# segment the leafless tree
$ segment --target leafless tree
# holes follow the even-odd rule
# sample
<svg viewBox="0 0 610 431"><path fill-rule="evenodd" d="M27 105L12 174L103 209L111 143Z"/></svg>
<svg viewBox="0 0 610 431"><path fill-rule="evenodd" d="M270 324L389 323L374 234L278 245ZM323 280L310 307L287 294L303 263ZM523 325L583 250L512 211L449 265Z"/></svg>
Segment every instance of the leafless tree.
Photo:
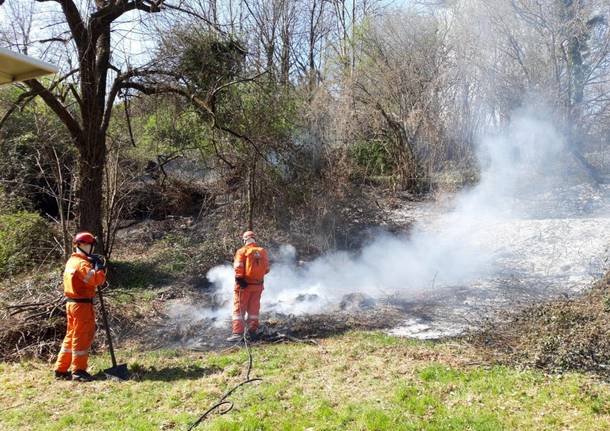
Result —
<svg viewBox="0 0 610 431"><path fill-rule="evenodd" d="M115 101L123 84L138 74L134 69L122 70L112 63L113 46L112 41L112 30L114 25L120 18L133 11L144 13L160 12L164 0L128 0L96 1L92 6L88 3L78 4L71 0L54 0L60 10L68 30L66 35L62 29L44 42L61 42L75 52L76 64L67 74L77 76L77 82L58 86L44 84L44 82L36 79L26 81L31 93L41 97L59 118L70 133L73 142L79 153L79 179L78 200L79 228L92 231L100 237L102 251L104 247L102 232L103 175L106 159L106 132L110 122Z"/></svg>
<svg viewBox="0 0 610 431"><path fill-rule="evenodd" d="M357 96L367 112L380 117L382 127L377 130L385 135L391 146L391 153L396 159L403 187L412 188L426 176L423 160L432 160L435 147L442 139L442 120L440 116L440 90L448 84L445 80L449 54L446 49L445 34L435 17L414 12L404 12L374 21L363 44L364 65L358 69L357 84Z"/></svg>
<svg viewBox="0 0 610 431"><path fill-rule="evenodd" d="M488 2L470 1L457 2L456 22L453 35L464 39L471 49L461 47L460 65L469 71L470 82L475 88L475 98L480 106L485 106L489 120L506 119L520 106L539 104L561 120L571 153L596 182L601 181L598 173L583 155L586 141L593 139L592 133L599 129L599 118L607 118L609 97L607 82L610 75L610 34L607 23L610 10L608 3L603 1L525 0L512 0L511 2L493 1Z"/></svg>

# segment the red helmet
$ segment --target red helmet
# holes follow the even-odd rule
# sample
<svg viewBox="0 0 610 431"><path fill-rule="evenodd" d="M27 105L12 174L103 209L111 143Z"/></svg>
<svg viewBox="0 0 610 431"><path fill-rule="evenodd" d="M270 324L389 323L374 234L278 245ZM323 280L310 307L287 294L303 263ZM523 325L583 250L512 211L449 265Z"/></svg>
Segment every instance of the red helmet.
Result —
<svg viewBox="0 0 610 431"><path fill-rule="evenodd" d="M79 232L74 236L73 243L76 244L87 244L96 245L96 237L92 234L89 232Z"/></svg>
<svg viewBox="0 0 610 431"><path fill-rule="evenodd" d="M242 240L245 241L249 239L254 239L256 238L256 234L252 231L245 231L242 236Z"/></svg>

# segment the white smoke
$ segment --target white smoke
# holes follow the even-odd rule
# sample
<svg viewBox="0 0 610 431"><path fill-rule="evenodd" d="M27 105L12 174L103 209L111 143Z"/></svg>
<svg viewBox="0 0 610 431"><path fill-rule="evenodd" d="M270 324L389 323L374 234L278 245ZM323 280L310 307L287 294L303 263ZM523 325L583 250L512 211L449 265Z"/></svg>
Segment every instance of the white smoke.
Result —
<svg viewBox="0 0 610 431"><path fill-rule="evenodd" d="M265 278L265 289L262 299L262 311L274 311L291 314L315 313L334 309L346 294L359 292L378 299L395 293L406 296L416 291L428 291L434 287L466 285L476 279L494 274L498 269L495 265L494 250L498 247L489 237L495 226L509 219L526 216L525 211L516 204L543 194L558 182L563 171L565 150L564 140L549 121L542 120L525 111L516 114L506 130L489 134L481 139L479 146L479 160L481 167L481 177L478 185L459 194L453 201L453 209L414 227L408 235L382 234L357 253L333 252L301 265L296 262L297 253L293 246L287 245L272 253L274 260L270 274ZM213 315L228 318L234 282L233 270L229 265L212 268L207 276L227 305L224 310L216 311Z"/></svg>

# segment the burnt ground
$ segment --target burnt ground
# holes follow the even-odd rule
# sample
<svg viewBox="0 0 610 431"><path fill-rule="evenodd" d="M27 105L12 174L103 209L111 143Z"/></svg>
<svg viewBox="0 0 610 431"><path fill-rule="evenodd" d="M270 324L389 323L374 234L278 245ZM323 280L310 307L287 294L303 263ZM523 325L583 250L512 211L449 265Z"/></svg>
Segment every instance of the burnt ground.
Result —
<svg viewBox="0 0 610 431"><path fill-rule="evenodd" d="M381 296L371 297L358 293L346 295L324 313L292 315L263 310L262 339L268 342L296 339L306 340L325 337L351 330L384 330L393 335L425 339L440 339L482 332L488 340L495 330L499 341L506 328L520 328L529 333L532 329L515 323L527 321L522 317L547 312L545 308L562 301L562 308L577 303L583 315L587 301L604 299L598 295L592 296L587 289L607 271L608 245L610 238L610 220L607 215L610 188L595 189L579 186L578 191L568 190L553 196L542 196L528 208L536 209L516 218L506 219L479 226L475 245L482 247L491 256L492 270L459 285L430 282L430 286ZM229 312L218 305L216 309L208 304L214 303L214 291L199 292L193 297L172 299L159 304L155 316L147 321L146 329L131 328L131 336L137 331L148 348L173 347L200 350L215 350L231 347L225 340L230 331ZM393 201L386 214L386 220L394 220L394 227L424 220L432 230L440 213L446 211L447 203L405 201ZM503 355L504 360L517 360L517 355ZM549 360L534 361L529 364L555 363ZM488 346L501 347L501 343L489 341Z"/></svg>
<svg viewBox="0 0 610 431"><path fill-rule="evenodd" d="M578 298L609 270L610 222L610 186L604 184L598 188L582 184L561 186L552 191L523 199L513 200L510 205L520 210L509 217L481 218L462 240L461 247L480 250L485 259L484 271L459 284L433 282L413 297L404 299L413 314L390 332L396 335L431 339L456 335L482 327L489 321L505 321L507 311L514 313L556 299ZM443 229L441 224L453 221L428 210L425 229ZM439 267L439 279L444 270Z"/></svg>
<svg viewBox="0 0 610 431"><path fill-rule="evenodd" d="M459 286L432 282L427 287L373 298L359 293L348 294L324 313L293 315L262 310L262 342L305 341L331 336L352 330L382 330L400 336L428 339L439 339L458 336L465 337L487 353L491 362L516 363L553 370L584 368L601 373L609 366L605 341L610 333L605 323L610 309L607 288L587 293L586 289L606 271L610 226L606 211L609 187L598 191L586 190L573 203L577 211L561 206L563 213L553 210L556 200L535 202L540 211L515 219L495 223L482 229L478 244L486 247L493 257L494 272ZM229 312L220 305L210 284L202 281L203 275L187 275L183 277L168 278L152 290L154 298L146 305L123 297L132 294L120 287L109 292L111 323L121 347L133 346L146 350L165 348L182 348L203 351L228 349L233 346L225 341L230 332ZM414 222L428 221L432 230L436 219L448 208L447 201L435 202L392 198L377 204L384 210L378 221L388 231L406 230ZM47 327L39 343L23 344L2 357L18 359L24 356L52 357L63 332L61 308L53 307L50 318L44 317ZM2 326L3 340L27 339L30 334L4 320ZM178 229L182 235L190 237L196 224L180 218ZM153 244L164 236L154 226L148 225L145 233ZM99 352L105 349L104 335L100 327L95 348ZM218 312L210 318L209 312L201 313L200 306ZM34 293L38 287L35 279L28 289ZM34 334L36 329L29 324L26 329ZM133 229L129 235L139 235Z"/></svg>
<svg viewBox="0 0 610 431"><path fill-rule="evenodd" d="M230 260L235 249L239 244L237 232L241 231L240 204L236 201L202 217L175 216L159 220L124 221L118 236L109 274L111 286L106 293L111 326L119 346L131 345L143 349L181 347L213 349L226 347L225 339L230 331L228 320L222 325L191 313L180 317L167 308L180 304L212 307L217 301L205 274L213 266ZM12 279L0 281L0 358L11 362L33 357L52 361L65 334L65 309L62 302L61 285L62 262L56 262L33 273L23 273ZM409 223L388 221L386 216L392 209L417 201L411 194L398 197L364 188L344 201L331 202L328 207L314 208L320 214L294 214L289 231L276 222L259 227L259 235L270 240L271 246L286 243L296 244L301 259L311 259L329 249L356 247L374 233L377 226L383 225L386 230L405 229ZM381 329L394 325L401 319L396 311L388 309L367 310L358 317L349 311L315 316L292 316L268 313L265 318L266 339L276 339L277 334L306 338L322 337L353 329ZM105 335L101 322L98 318L98 331L93 348L94 352L105 351Z"/></svg>
<svg viewBox="0 0 610 431"><path fill-rule="evenodd" d="M265 313L259 329L257 343L279 342L286 341L306 342L337 335L354 330L383 330L393 327L404 319L405 314L400 304L376 303L369 298L357 294L346 296L339 310L330 313L301 315L297 316L278 313ZM230 323L229 316L220 317L211 319L206 313L199 313L190 303L205 303L210 299L199 296L168 301L156 306L154 315L149 317L144 325L138 325L123 332L122 336L127 342L136 340L139 347L148 349L169 348L178 348L202 351L221 350L235 345L225 339L230 335Z"/></svg>

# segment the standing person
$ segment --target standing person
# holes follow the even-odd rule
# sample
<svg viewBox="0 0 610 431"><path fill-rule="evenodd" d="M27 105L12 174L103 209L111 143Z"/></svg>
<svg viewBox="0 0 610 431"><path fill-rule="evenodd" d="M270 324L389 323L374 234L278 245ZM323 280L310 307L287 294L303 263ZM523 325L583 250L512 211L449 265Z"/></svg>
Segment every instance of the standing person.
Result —
<svg viewBox="0 0 610 431"><path fill-rule="evenodd" d="M241 339L246 328L251 338L255 337L259 322L260 299L263 290L264 276L270 271L268 256L265 249L257 245L255 232L247 231L242 236L244 246L237 250L234 261L235 279L233 312L232 319L232 334L227 341L237 341ZM245 317L247 312L247 320Z"/></svg>
<svg viewBox="0 0 610 431"><path fill-rule="evenodd" d="M89 351L95 334L95 316L93 302L97 288L106 281L106 266L104 257L92 254L97 240L90 232L79 232L73 239L74 252L67 262L64 274L64 294L66 298L67 330L55 367L55 378L64 380L91 381L93 377L87 372Z"/></svg>

